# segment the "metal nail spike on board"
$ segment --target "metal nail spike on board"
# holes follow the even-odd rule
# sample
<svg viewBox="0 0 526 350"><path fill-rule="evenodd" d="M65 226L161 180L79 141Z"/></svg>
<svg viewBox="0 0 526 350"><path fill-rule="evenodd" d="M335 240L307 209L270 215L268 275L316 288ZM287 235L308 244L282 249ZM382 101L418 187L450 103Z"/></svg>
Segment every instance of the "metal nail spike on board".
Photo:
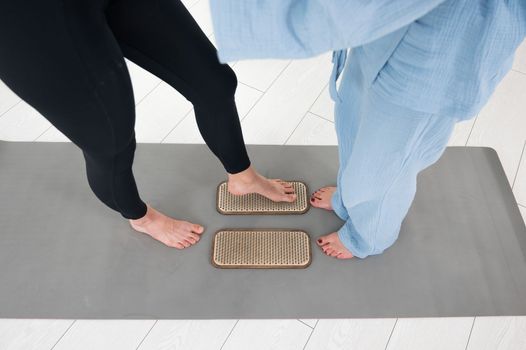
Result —
<svg viewBox="0 0 526 350"><path fill-rule="evenodd" d="M275 202L258 194L234 195L229 192L227 182L223 182L218 186L217 195L217 209L219 213L226 215L261 215L302 214L308 211L309 207L309 203L307 195L307 188L305 184L299 181L289 181L292 185L297 196L296 200L292 203L284 202Z"/></svg>
<svg viewBox="0 0 526 350"><path fill-rule="evenodd" d="M274 269L293 268L305 268L310 265L311 257L310 238L306 232L295 230L248 230L222 230L217 232L214 237L212 257L212 263L216 268L234 269L245 268L243 269L258 268Z"/></svg>

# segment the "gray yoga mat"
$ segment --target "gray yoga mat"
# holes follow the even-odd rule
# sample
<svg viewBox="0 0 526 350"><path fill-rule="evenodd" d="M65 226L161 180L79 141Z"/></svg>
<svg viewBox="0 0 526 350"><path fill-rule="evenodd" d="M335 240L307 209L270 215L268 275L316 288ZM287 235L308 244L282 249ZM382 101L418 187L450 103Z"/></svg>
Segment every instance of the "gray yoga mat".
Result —
<svg viewBox="0 0 526 350"><path fill-rule="evenodd" d="M312 208L302 216L221 216L215 209L215 187L226 177L218 162L203 145L138 145L134 167L141 194L146 201L168 214L203 224L207 229L200 244L184 251L171 249L131 229L125 220L101 204L88 189L81 152L71 144L53 143L18 143L0 142L0 318L196 319L249 318L334 318L501 315L526 315L526 236L525 227L496 153L488 148L449 148L439 162L419 175L417 197L404 223L398 242L382 255L360 260L341 261L326 257L314 245L312 265L305 270L219 270L210 265L212 235L221 228L285 228L306 230L312 238L336 230L342 223L333 213ZM267 176L303 180L311 190L334 182L337 169L336 147L300 146L251 146L249 151L255 165Z"/></svg>

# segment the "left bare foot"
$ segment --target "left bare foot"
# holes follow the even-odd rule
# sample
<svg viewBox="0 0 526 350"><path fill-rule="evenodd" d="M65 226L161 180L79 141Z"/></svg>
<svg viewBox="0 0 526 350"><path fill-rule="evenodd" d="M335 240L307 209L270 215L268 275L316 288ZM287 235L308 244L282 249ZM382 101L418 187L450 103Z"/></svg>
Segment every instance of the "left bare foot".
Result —
<svg viewBox="0 0 526 350"><path fill-rule="evenodd" d="M317 239L317 243L326 255L340 259L349 259L354 257L351 252L347 250L340 240L337 233L335 232L327 235L321 236Z"/></svg>

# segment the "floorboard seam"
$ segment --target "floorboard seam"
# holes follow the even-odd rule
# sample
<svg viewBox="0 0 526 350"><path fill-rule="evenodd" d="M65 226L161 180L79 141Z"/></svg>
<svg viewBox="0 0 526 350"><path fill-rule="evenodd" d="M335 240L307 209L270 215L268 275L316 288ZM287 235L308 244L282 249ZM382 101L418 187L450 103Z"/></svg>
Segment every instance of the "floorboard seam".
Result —
<svg viewBox="0 0 526 350"><path fill-rule="evenodd" d="M334 121L324 117L324 116L318 114L309 110L308 112L321 119L325 121L327 121L333 124L334 124Z"/></svg>
<svg viewBox="0 0 526 350"><path fill-rule="evenodd" d="M73 320L73 321L66 330L55 343L50 350L51 350L55 349L56 345L60 342L73 325L74 324L75 324L77 320Z"/></svg>
<svg viewBox="0 0 526 350"><path fill-rule="evenodd" d="M282 70L272 81L268 87L261 95L253 105L240 119L240 121L243 121L250 113L261 100L265 95L272 87L274 84L288 67L289 67L292 62L293 61L289 61L285 67ZM242 84L249 86L245 83Z"/></svg>
<svg viewBox="0 0 526 350"><path fill-rule="evenodd" d="M0 117L4 116L5 115L11 110L23 101L21 100L19 100L19 101L10 107L2 113L0 113Z"/></svg>
<svg viewBox="0 0 526 350"><path fill-rule="evenodd" d="M307 340L302 350L305 350L308 344L315 329L319 321L319 319L317 319L315 324L313 328L311 328L311 331L308 338L307 339Z"/></svg>
<svg viewBox="0 0 526 350"><path fill-rule="evenodd" d="M521 71L517 69L510 69L513 71L521 74L526 75L526 73Z"/></svg>
<svg viewBox="0 0 526 350"><path fill-rule="evenodd" d="M515 184L518 177L521 166L522 160L523 159L526 148L526 140L525 140L519 160L518 164L511 187L514 189Z"/></svg>
<svg viewBox="0 0 526 350"><path fill-rule="evenodd" d="M239 319L237 320L236 321L234 325L225 339L219 350L222 350L229 338L233 331L237 325L239 321Z"/></svg>
<svg viewBox="0 0 526 350"><path fill-rule="evenodd" d="M255 90L264 94L266 92L262 90L253 86L248 84L241 81L238 81L238 84L240 84Z"/></svg>
<svg viewBox="0 0 526 350"><path fill-rule="evenodd" d="M156 85L143 96L140 100L136 102L135 107L136 107L142 102L155 90L160 86L163 81L161 79Z"/></svg>
<svg viewBox="0 0 526 350"><path fill-rule="evenodd" d="M289 135L285 141L282 145L287 145L287 143L294 134L295 132L301 124L305 119L309 111L307 111L296 126L295 127Z"/></svg>
<svg viewBox="0 0 526 350"><path fill-rule="evenodd" d="M296 320L298 321L304 325L305 325L310 328L313 329L313 327L312 327L299 319Z"/></svg>
<svg viewBox="0 0 526 350"><path fill-rule="evenodd" d="M39 138L54 126L51 125L47 128L35 138L31 141L34 142L36 142L38 139Z"/></svg>
<svg viewBox="0 0 526 350"><path fill-rule="evenodd" d="M477 114L474 118L474 122L472 126L468 136L467 138L464 146L468 146L469 141L473 131L475 128L478 118L479 115Z"/></svg>
<svg viewBox="0 0 526 350"><path fill-rule="evenodd" d="M262 90L244 82L240 80L239 83L240 83L254 89L263 93L264 94L269 91L275 82L282 74L288 67L292 62L292 60L289 60L289 61L282 69L277 75L271 82L268 87L264 90ZM236 63L238 62L237 60Z"/></svg>
<svg viewBox="0 0 526 350"><path fill-rule="evenodd" d="M155 321L151 327L145 335L138 345L137 344L136 350L138 350L143 343L144 341L150 333L153 328L154 328L158 321L159 320L155 320Z"/></svg>
<svg viewBox="0 0 526 350"><path fill-rule="evenodd" d="M476 322L476 317L473 317L473 321L471 327L468 337L465 348L465 350L467 350L469 345L470 340L473 328L474 328L475 320Z"/></svg>
<svg viewBox="0 0 526 350"><path fill-rule="evenodd" d="M285 141L282 145L286 145L287 143L298 128L305 119L308 113L311 113L310 110L314 105L315 103L319 98L322 94L325 89L328 85L327 83L325 86L323 86L318 95L308 108L307 110L301 119L296 126L289 135Z"/></svg>
<svg viewBox="0 0 526 350"><path fill-rule="evenodd" d="M263 97L264 95L265 97L266 92L263 92L255 102L249 109L245 114L239 117L240 123L245 119L245 117L249 115L249 114L256 105L260 102Z"/></svg>
<svg viewBox="0 0 526 350"><path fill-rule="evenodd" d="M159 143L159 144L163 143L166 138L184 121L194 109L193 110L193 106L183 117L180 121L176 123L176 125L164 136Z"/></svg>
<svg viewBox="0 0 526 350"><path fill-rule="evenodd" d="M397 323L399 319L397 318L395 321L395 322L391 331L388 339L384 350L387 350L392 336L396 327Z"/></svg>

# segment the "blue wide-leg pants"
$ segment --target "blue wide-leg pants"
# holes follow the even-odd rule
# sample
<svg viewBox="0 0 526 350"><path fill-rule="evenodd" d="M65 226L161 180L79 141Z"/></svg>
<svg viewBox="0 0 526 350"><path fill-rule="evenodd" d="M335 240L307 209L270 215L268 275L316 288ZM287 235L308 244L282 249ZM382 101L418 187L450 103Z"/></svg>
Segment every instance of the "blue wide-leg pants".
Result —
<svg viewBox="0 0 526 350"><path fill-rule="evenodd" d="M403 221L415 196L418 173L438 160L445 149L456 120L447 116L428 114L408 109L397 104L390 103L376 93L372 87L373 83L366 83L358 63L348 62L337 94L335 110L335 123L339 147L339 157L340 165L337 181L337 189L332 198L332 205L336 213L345 223L338 232L339 239L353 255L360 258L381 253L396 241Z"/></svg>

